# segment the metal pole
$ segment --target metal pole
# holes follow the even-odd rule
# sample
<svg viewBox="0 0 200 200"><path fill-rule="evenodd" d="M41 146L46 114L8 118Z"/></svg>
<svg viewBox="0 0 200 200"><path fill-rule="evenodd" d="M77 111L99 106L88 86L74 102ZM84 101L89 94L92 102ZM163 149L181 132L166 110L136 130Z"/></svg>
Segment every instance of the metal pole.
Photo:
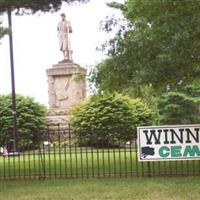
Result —
<svg viewBox="0 0 200 200"><path fill-rule="evenodd" d="M12 28L12 14L10 8L8 11L8 20L10 32L9 30L9 42L10 54L10 58L11 76L12 94L12 107L13 125L13 133L14 145L13 143L14 152L18 152L18 141L17 124L16 107L16 100L15 87L15 83L14 66L14 62L13 49L13 45Z"/></svg>

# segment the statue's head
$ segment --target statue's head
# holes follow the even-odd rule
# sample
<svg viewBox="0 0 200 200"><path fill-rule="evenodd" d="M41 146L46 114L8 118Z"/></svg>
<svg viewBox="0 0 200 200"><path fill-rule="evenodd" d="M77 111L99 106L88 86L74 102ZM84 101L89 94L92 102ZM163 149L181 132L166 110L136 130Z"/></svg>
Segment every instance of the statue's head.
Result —
<svg viewBox="0 0 200 200"><path fill-rule="evenodd" d="M65 20L66 16L65 13L61 13L61 16L62 20Z"/></svg>

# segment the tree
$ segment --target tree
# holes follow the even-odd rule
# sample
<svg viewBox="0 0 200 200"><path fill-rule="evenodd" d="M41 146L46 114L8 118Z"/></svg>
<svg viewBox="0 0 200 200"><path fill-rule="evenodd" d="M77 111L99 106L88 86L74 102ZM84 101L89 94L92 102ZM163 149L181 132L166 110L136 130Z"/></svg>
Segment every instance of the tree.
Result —
<svg viewBox="0 0 200 200"><path fill-rule="evenodd" d="M8 29L3 27L2 27L1 23L2 24L0 21L0 39L4 37L3 36L7 34L8 33Z"/></svg>
<svg viewBox="0 0 200 200"><path fill-rule="evenodd" d="M41 137L40 133L41 134L45 127L45 118L46 108L42 105L34 101L34 99L29 97L25 97L20 95L17 95L17 124L19 136L18 145L20 150L23 146L23 149L32 148L38 145L39 139ZM0 95L0 146L2 146L6 145L9 150L12 150L13 147L12 142L13 144L12 125L12 113L11 115L12 110L12 106L11 95Z"/></svg>
<svg viewBox="0 0 200 200"><path fill-rule="evenodd" d="M158 100L158 104L160 123L165 124L196 124L200 123L200 84L196 84L195 83L188 85L183 88L180 88L176 90L168 92L162 95L160 99Z"/></svg>
<svg viewBox="0 0 200 200"><path fill-rule="evenodd" d="M15 10L17 11L16 14L33 13L37 12L38 11L46 12L51 11L51 12L59 10L62 4L62 2L66 2L68 3L77 1L81 2L85 2L88 0L45 0L41 1L31 0L11 0L13 1L0 0L0 13L8 12L8 21L10 32L9 32L10 52L11 70L12 90L12 102L13 127L14 147L14 151L17 151L17 129L16 122L17 124L16 113L16 104L15 91L14 70L14 69L13 46L11 45L13 44L12 37L12 11ZM1 32L3 36L3 29L1 29Z"/></svg>
<svg viewBox="0 0 200 200"><path fill-rule="evenodd" d="M139 99L131 99L130 97L115 93L115 94L96 95L76 106L71 112L70 122L74 131L77 136L79 145L112 147L119 145L131 140L136 137L136 127L142 125L152 125L152 120L153 112L148 108L146 104Z"/></svg>
<svg viewBox="0 0 200 200"><path fill-rule="evenodd" d="M95 67L93 80L100 89L107 90L122 90L128 87L136 87L146 85L150 85L158 92L165 91L167 86L176 87L180 84L184 85L192 80L199 78L200 72L200 58L199 54L200 50L200 30L199 26L200 18L200 1L192 0L153 0L149 1L143 0L127 0L126 4L109 4L111 6L122 10L123 14L127 21L127 22L124 26L127 28L120 28L115 37L107 43L107 51L108 59L107 59ZM111 19L110 21L104 25L107 30L112 30L112 21ZM116 26L115 20L113 23Z"/></svg>
<svg viewBox="0 0 200 200"><path fill-rule="evenodd" d="M40 11L44 12L55 11L59 10L61 8L62 2L72 3L75 2L86 2L89 0L44 0L40 1L32 0L8 0L0 0L0 13L7 12L10 8L10 10L14 10L17 9L18 11L23 13L24 12L28 10L29 10L33 13Z"/></svg>

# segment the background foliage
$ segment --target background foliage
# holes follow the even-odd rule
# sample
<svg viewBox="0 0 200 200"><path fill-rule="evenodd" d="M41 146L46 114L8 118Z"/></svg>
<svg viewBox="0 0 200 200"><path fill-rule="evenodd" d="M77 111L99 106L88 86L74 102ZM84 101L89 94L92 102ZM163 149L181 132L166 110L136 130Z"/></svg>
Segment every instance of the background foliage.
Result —
<svg viewBox="0 0 200 200"><path fill-rule="evenodd" d="M20 12L18 13L23 13L28 11L29 10L33 13L37 12L38 11L47 12L51 11L51 12L59 10L61 8L62 2L72 3L75 2L86 2L89 0L44 0L40 1L34 0L0 0L0 13L7 12L8 9L13 10L17 9Z"/></svg>
<svg viewBox="0 0 200 200"><path fill-rule="evenodd" d="M104 45L104 49L107 52L108 58L96 66L93 75L92 80L100 90L109 91L121 91L131 86L137 88L143 85L152 85L155 92L165 91L167 86L174 87L181 83L185 84L191 80L198 79L200 74L200 59L199 55L200 49L200 30L199 26L200 20L200 1L192 0L153 0L149 1L143 0L127 0L125 4L121 4L113 3L108 5L121 10L126 21L125 25L120 25L115 37L113 38ZM106 21L104 30L111 31L117 26L115 17Z"/></svg>
<svg viewBox="0 0 200 200"><path fill-rule="evenodd" d="M28 148L33 148L38 142L41 134L45 127L45 118L46 108L42 105L34 101L34 99L29 97L25 97L17 94L16 98L17 106L16 104L17 112L17 123L19 138L19 148L23 143L23 147ZM12 123L12 100L11 95L0 95L0 146L2 146L7 145L10 151L12 149L13 137L12 132L13 128Z"/></svg>
<svg viewBox="0 0 200 200"><path fill-rule="evenodd" d="M159 115L160 114L159 120L161 124L193 124L191 123L199 124L200 122L200 88L198 84L196 87L193 85L189 85L178 91L168 92L162 95L158 102Z"/></svg>
<svg viewBox="0 0 200 200"><path fill-rule="evenodd" d="M192 0L137 0L128 0L123 4L114 2L107 5L111 7L122 11L124 19L120 20L114 17L107 18L103 24L103 29L107 32L117 30L115 37L103 44L102 49L107 54L107 58L95 66L91 72L90 81L96 85L98 93L109 92L118 92L129 95L135 98L139 97L149 105L157 114L154 121L158 123L197 123L199 116L199 104L197 98L187 92L185 88L193 88L193 93L197 89L196 85L200 84L200 59L199 55L200 49L200 29L198 25L200 21L200 1Z"/></svg>
<svg viewBox="0 0 200 200"><path fill-rule="evenodd" d="M136 127L142 125L148 125L152 124L153 112L148 108L146 104L139 99L131 99L130 97L115 93L115 94L96 95L76 106L71 112L71 122L73 129L78 136L79 140L78 141L79 145L84 145L95 146L98 144L102 146L115 146L133 139L136 135Z"/></svg>
<svg viewBox="0 0 200 200"><path fill-rule="evenodd" d="M0 39L6 34L8 33L8 29L3 27L2 26L2 22L0 20Z"/></svg>

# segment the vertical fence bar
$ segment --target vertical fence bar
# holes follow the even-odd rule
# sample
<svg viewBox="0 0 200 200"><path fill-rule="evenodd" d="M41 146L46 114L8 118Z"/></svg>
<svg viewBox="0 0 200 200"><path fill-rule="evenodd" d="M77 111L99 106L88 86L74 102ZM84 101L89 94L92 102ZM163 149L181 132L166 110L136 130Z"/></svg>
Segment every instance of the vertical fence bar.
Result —
<svg viewBox="0 0 200 200"><path fill-rule="evenodd" d="M101 151L102 155L102 159L103 171L103 177L105 177L105 163L104 150L104 140L103 142L104 137L101 137L101 143L102 153Z"/></svg>
<svg viewBox="0 0 200 200"><path fill-rule="evenodd" d="M28 160L28 174L29 180L31 177L31 162L30 155L31 157L30 151L31 147L30 144L27 144L27 148L28 148L27 152ZM29 136L30 136L30 135L29 134ZM30 138L30 140L31 140L31 139Z"/></svg>
<svg viewBox="0 0 200 200"><path fill-rule="evenodd" d="M192 171L193 171L192 175L195 175L195 162L196 161L192 160Z"/></svg>
<svg viewBox="0 0 200 200"><path fill-rule="evenodd" d="M10 160L10 156L6 157L8 158L8 168L9 170L8 169L9 181L11 178L11 173Z"/></svg>
<svg viewBox="0 0 200 200"><path fill-rule="evenodd" d="M84 172L83 159L83 153L82 148L83 142L82 137L82 133L80 133L80 144L81 142L80 150L81 164L81 173L82 179L84 176Z"/></svg>
<svg viewBox="0 0 200 200"><path fill-rule="evenodd" d="M74 157L75 171L75 177L78 178L79 177L78 166L78 159L77 155L78 151L77 153L77 147L78 143L75 143L74 146L73 153ZM79 137L78 134L77 137Z"/></svg>
<svg viewBox="0 0 200 200"><path fill-rule="evenodd" d="M139 176L139 172L138 161L138 152L137 143L137 139L134 140L135 156L135 160L136 170L137 178Z"/></svg>
<svg viewBox="0 0 200 200"><path fill-rule="evenodd" d="M52 174L51 161L51 143L50 134L49 125L46 130L48 145L48 156L47 154L48 158L48 169L49 167L48 171L48 175L50 179L52 178Z"/></svg>
<svg viewBox="0 0 200 200"><path fill-rule="evenodd" d="M189 161L188 160L186 161L187 165L187 177L189 174Z"/></svg>
<svg viewBox="0 0 200 200"><path fill-rule="evenodd" d="M130 140L129 147L129 152L130 166L130 170L131 178L133 175L133 163L132 158L133 160L132 155L132 140Z"/></svg>
<svg viewBox="0 0 200 200"><path fill-rule="evenodd" d="M41 167L40 154L40 146L38 145L37 157L38 161L38 179L40 179L41 175Z"/></svg>
<svg viewBox="0 0 200 200"><path fill-rule="evenodd" d="M99 140L97 140L97 147L96 151L97 157L97 169L98 179L100 176L100 172L99 159Z"/></svg>
<svg viewBox="0 0 200 200"><path fill-rule="evenodd" d="M88 161L89 163L88 158L88 148L86 144L85 148L86 158L86 169L87 173L86 174L88 179L89 177L89 166L87 165L89 165Z"/></svg>
<svg viewBox="0 0 200 200"><path fill-rule="evenodd" d="M124 147L124 161L125 173L125 177L127 177L127 157L126 152L127 154L126 150L127 152L126 146L127 144L125 142Z"/></svg>
<svg viewBox="0 0 200 200"><path fill-rule="evenodd" d="M16 171L15 160L15 156L14 154L12 161L13 159L13 177L15 180L16 176Z"/></svg>
<svg viewBox="0 0 200 200"><path fill-rule="evenodd" d="M40 179L42 175L41 172L41 162L40 158L41 146L41 136L39 132L38 133L38 145L37 156L38 170L38 179Z"/></svg>
<svg viewBox="0 0 200 200"><path fill-rule="evenodd" d="M151 176L155 176L156 172L155 168L156 166L155 167L156 163L155 162L151 162L152 166L153 164L151 172Z"/></svg>
<svg viewBox="0 0 200 200"><path fill-rule="evenodd" d="M44 172L43 159L43 155L41 154L43 154L42 150L43 148L43 144L40 144L39 152L38 156L39 156L38 160L39 158L39 169L40 167L39 179L43 179L44 177Z"/></svg>
<svg viewBox="0 0 200 200"><path fill-rule="evenodd" d="M37 153L38 165L38 177L39 179L41 175L41 171L40 168L41 168L40 164L41 166L40 161L40 145L38 142L38 149Z"/></svg>
<svg viewBox="0 0 200 200"><path fill-rule="evenodd" d="M151 177L151 162L147 162L148 174L149 177Z"/></svg>
<svg viewBox="0 0 200 200"><path fill-rule="evenodd" d="M25 180L26 178L26 162L25 158L26 160L25 150L25 146L24 141L22 144L23 148L22 146L23 150L22 148L23 154L23 176Z"/></svg>
<svg viewBox="0 0 200 200"><path fill-rule="evenodd" d="M198 175L200 175L200 160L198 160Z"/></svg>
<svg viewBox="0 0 200 200"><path fill-rule="evenodd" d="M169 166L170 176L172 175L172 162L169 162Z"/></svg>
<svg viewBox="0 0 200 200"><path fill-rule="evenodd" d="M91 150L92 164L92 177L94 177L94 159L93 146L93 139L91 134L90 137Z"/></svg>
<svg viewBox="0 0 200 200"><path fill-rule="evenodd" d="M181 159L181 173L182 177L184 174L184 170L183 161Z"/></svg>
<svg viewBox="0 0 200 200"><path fill-rule="evenodd" d="M177 161L175 161L176 173L176 177L178 174L178 168Z"/></svg>
<svg viewBox="0 0 200 200"><path fill-rule="evenodd" d="M144 171L144 162L141 163L142 176L143 178L145 174Z"/></svg>
<svg viewBox="0 0 200 200"><path fill-rule="evenodd" d="M6 180L6 172L5 169L6 171L5 162L5 156L3 156L3 170L4 176L4 180Z"/></svg>
<svg viewBox="0 0 200 200"><path fill-rule="evenodd" d="M65 142L64 147L64 158L65 172L65 178L68 178L68 170L67 159L67 155L66 146L67 146Z"/></svg>
<svg viewBox="0 0 200 200"><path fill-rule="evenodd" d="M20 153L18 157L18 176L20 178L21 177L21 152ZM21 150L20 150L21 151Z"/></svg>
<svg viewBox="0 0 200 200"><path fill-rule="evenodd" d="M196 174L200 175L200 160L196 161L198 162L198 173Z"/></svg>
<svg viewBox="0 0 200 200"><path fill-rule="evenodd" d="M121 162L121 143L119 139L119 145L118 149L119 157L119 172L120 178L122 175L121 167L122 169Z"/></svg>
<svg viewBox="0 0 200 200"><path fill-rule="evenodd" d="M0 163L0 182L3 178L3 158L0 158L1 162ZM2 154L2 156L3 156L3 155Z"/></svg>
<svg viewBox="0 0 200 200"><path fill-rule="evenodd" d="M3 167L1 162L1 160L3 160L3 158L1 158L1 154L0 154L0 180L2 180L2 177L3 177ZM2 153L2 152L1 152ZM3 156L3 155L2 156Z"/></svg>
<svg viewBox="0 0 200 200"><path fill-rule="evenodd" d="M43 180L46 176L46 152L44 143L43 142L42 147L41 159L43 172L42 176Z"/></svg>
<svg viewBox="0 0 200 200"><path fill-rule="evenodd" d="M34 145L33 154L33 165L34 177L36 180L36 158L35 149L36 147Z"/></svg>
<svg viewBox="0 0 200 200"><path fill-rule="evenodd" d="M53 150L54 164L54 178L57 178L57 168L56 155L56 145L54 142L53 146Z"/></svg>
<svg viewBox="0 0 200 200"><path fill-rule="evenodd" d="M1 166L1 170L0 168L1 173L0 177L0 181L3 180L5 180L4 175L4 158L2 154L2 162L0 166Z"/></svg>
<svg viewBox="0 0 200 200"><path fill-rule="evenodd" d="M71 135L70 124L68 125L69 139L68 137L69 141L69 148L70 162L70 167L71 177L73 177L73 173L72 164L72 157L71 144Z"/></svg>
<svg viewBox="0 0 200 200"><path fill-rule="evenodd" d="M58 150L59 164L59 176L62 177L62 152L61 139L61 135L60 124L58 124L58 141L59 145L58 146Z"/></svg>
<svg viewBox="0 0 200 200"><path fill-rule="evenodd" d="M113 157L114 171L114 177L116 177L116 160L115 149L115 145L113 148ZM115 144L114 142L113 144Z"/></svg>
<svg viewBox="0 0 200 200"><path fill-rule="evenodd" d="M159 160L158 162L158 174L160 177L161 169L161 165Z"/></svg>
<svg viewBox="0 0 200 200"><path fill-rule="evenodd" d="M1 157L0 157L0 180L2 180L2 177L3 177L3 167L2 168ZM1 153L0 156L1 156ZM2 155L2 156L4 156ZM1 152L2 153L2 152ZM2 160L3 160L3 159Z"/></svg>
<svg viewBox="0 0 200 200"><path fill-rule="evenodd" d="M164 174L166 177L167 173L166 162L166 161L164 161Z"/></svg>
<svg viewBox="0 0 200 200"><path fill-rule="evenodd" d="M108 136L108 173L110 178L111 176L111 168L110 155L110 147L111 149L110 144L110 136Z"/></svg>
<svg viewBox="0 0 200 200"><path fill-rule="evenodd" d="M78 155L77 149L77 145L76 143L74 148L75 158L75 162L76 174L76 178L80 177L79 176L78 167L78 159L77 155L78 157L77 153Z"/></svg>

